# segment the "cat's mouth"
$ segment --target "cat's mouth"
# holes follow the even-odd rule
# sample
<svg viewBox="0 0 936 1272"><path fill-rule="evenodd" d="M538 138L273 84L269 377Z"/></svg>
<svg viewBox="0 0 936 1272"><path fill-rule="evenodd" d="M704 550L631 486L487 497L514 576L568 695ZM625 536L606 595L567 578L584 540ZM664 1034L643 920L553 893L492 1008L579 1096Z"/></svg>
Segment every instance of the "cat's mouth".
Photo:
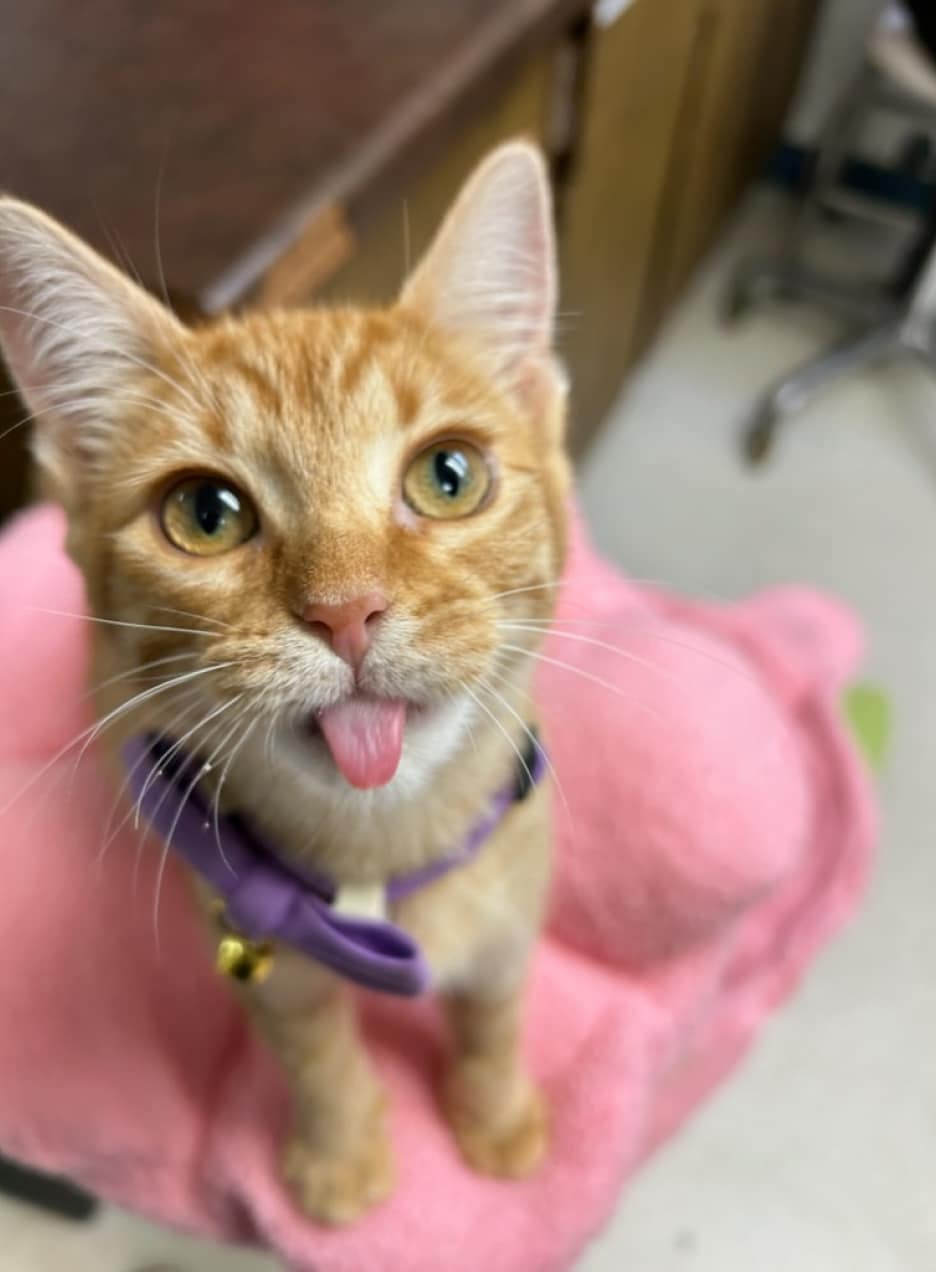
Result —
<svg viewBox="0 0 936 1272"><path fill-rule="evenodd" d="M409 714L419 709L399 699L383 699L358 694L342 701L310 717L306 724L306 731L310 736L323 739L339 772L353 786L359 789L370 789L384 785L395 776L401 758L405 725Z"/></svg>

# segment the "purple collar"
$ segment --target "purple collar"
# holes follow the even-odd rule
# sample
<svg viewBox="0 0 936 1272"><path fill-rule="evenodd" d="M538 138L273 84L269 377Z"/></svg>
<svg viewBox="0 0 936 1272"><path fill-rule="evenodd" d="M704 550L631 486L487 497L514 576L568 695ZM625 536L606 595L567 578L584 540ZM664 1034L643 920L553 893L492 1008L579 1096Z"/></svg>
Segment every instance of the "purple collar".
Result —
<svg viewBox="0 0 936 1272"><path fill-rule="evenodd" d="M419 947L406 932L388 920L359 918L341 913L332 906L337 892L327 880L291 870L244 820L234 813L216 819L197 787L198 757L181 753L164 737L139 735L123 748L130 794L139 804L140 814L186 863L222 897L229 922L238 932L255 941L277 940L290 944L345 977L371 989L399 995L415 996L430 988L430 970ZM385 892L388 903L396 902L473 858L513 805L526 797L544 775L547 761L540 745L532 737L515 777L492 797L488 806L455 852L418 870L388 879Z"/></svg>

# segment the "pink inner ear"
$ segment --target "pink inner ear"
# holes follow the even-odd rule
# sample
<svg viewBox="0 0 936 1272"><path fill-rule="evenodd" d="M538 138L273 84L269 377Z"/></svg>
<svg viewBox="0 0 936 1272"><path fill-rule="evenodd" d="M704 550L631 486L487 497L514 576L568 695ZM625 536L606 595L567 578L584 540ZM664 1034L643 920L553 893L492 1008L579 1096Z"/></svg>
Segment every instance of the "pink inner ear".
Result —
<svg viewBox="0 0 936 1272"><path fill-rule="evenodd" d="M147 396L134 388L142 372L175 384L161 364L169 350L180 348L188 336L183 326L158 301L92 249L37 208L12 198L0 198L0 342L10 370L35 420L39 460L51 473L64 503L69 504L71 477L81 478L81 466L110 446L111 418Z"/></svg>
<svg viewBox="0 0 936 1272"><path fill-rule="evenodd" d="M495 376L511 375L529 354L543 354L550 348L556 294L554 248L550 194L544 165L537 151L528 145L514 143L501 147L481 165L464 188L425 257L403 289L402 303L419 311L430 323L471 339L485 354Z"/></svg>

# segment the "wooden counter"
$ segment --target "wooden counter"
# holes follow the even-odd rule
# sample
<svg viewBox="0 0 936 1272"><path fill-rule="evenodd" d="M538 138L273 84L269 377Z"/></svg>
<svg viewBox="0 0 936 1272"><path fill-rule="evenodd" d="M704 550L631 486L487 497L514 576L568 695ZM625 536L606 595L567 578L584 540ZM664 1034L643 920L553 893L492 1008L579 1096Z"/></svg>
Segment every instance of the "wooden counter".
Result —
<svg viewBox="0 0 936 1272"><path fill-rule="evenodd" d="M335 296L387 299L404 273L404 200L410 252L417 253L469 167L495 141L521 131L537 137L550 155L561 218L564 311L560 345L569 362L574 386L573 442L580 448L604 413L634 356L646 343L739 190L775 138L809 29L816 0L644 0L597 6L607 23L591 25L585 0L211 0L81 0L0 0L0 186L40 204L161 292L164 282L181 313L210 312L245 303L294 303ZM23 497L21 446L17 432L0 445L0 514Z"/></svg>

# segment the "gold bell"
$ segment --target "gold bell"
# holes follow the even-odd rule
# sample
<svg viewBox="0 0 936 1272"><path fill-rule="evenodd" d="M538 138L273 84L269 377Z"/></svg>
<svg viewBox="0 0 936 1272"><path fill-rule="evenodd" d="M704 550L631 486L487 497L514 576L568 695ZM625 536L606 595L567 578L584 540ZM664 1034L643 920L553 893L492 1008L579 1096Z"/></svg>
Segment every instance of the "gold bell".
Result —
<svg viewBox="0 0 936 1272"><path fill-rule="evenodd" d="M218 972L243 983L262 983L271 973L273 966L273 945L268 942L257 942L236 934L229 933L221 937L216 951L216 968Z"/></svg>
<svg viewBox="0 0 936 1272"><path fill-rule="evenodd" d="M216 970L221 974L243 983L262 983L272 972L274 957L273 942L252 940L236 932L228 921L223 901L216 897L212 904L212 913L220 932L215 961Z"/></svg>

